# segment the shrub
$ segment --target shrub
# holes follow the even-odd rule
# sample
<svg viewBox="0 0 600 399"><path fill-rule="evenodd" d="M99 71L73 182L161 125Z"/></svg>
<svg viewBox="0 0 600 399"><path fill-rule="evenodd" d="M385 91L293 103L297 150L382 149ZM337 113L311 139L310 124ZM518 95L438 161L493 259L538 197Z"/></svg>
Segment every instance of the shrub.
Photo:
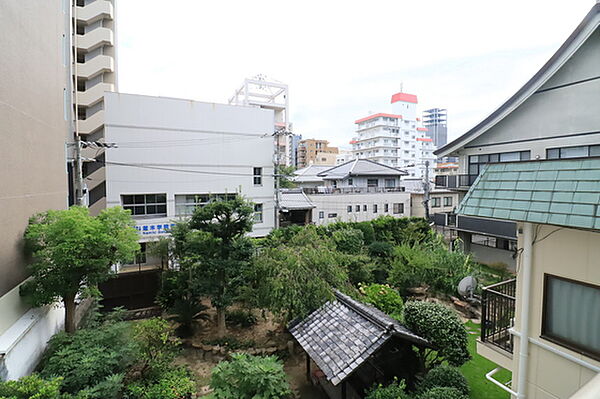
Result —
<svg viewBox="0 0 600 399"><path fill-rule="evenodd" d="M259 357L242 354L234 354L231 361L220 362L212 371L210 386L214 390L213 395L215 399L251 399L255 398L268 399L281 399L290 397L292 393L281 363L274 356L264 357Z"/></svg>
<svg viewBox="0 0 600 399"><path fill-rule="evenodd" d="M242 341L233 336L225 336L227 337L218 338L210 340L206 340L203 342L207 345L216 346L222 346L234 351L249 348L257 346L256 345L255 341L251 340L246 340Z"/></svg>
<svg viewBox="0 0 600 399"><path fill-rule="evenodd" d="M257 324L258 320L255 314L250 311L240 309L236 310L233 310L226 312L226 324L231 325L237 326L243 328L248 328L253 326Z"/></svg>
<svg viewBox="0 0 600 399"><path fill-rule="evenodd" d="M375 239L375 234L373 226L371 222L372 221L365 221L363 222L357 222L350 224L352 228L360 230L363 234L363 239L364 243L368 245L372 243Z"/></svg>
<svg viewBox="0 0 600 399"><path fill-rule="evenodd" d="M430 353L431 349L420 349L419 354L421 359L422 367L428 370L440 364L445 360L450 364L454 366L459 366L469 360L470 356L467 345L467 331L456 313L452 310L442 304L426 302L412 301L406 303L404 307L404 319L407 326L410 329L416 334L428 340L437 352L432 359Z"/></svg>
<svg viewBox="0 0 600 399"><path fill-rule="evenodd" d="M166 320L159 318L144 320L137 323L134 328L134 337L136 341L139 353L139 360L143 378L156 378L170 368L173 361L179 350L180 341L173 336L173 329Z"/></svg>
<svg viewBox="0 0 600 399"><path fill-rule="evenodd" d="M332 235L337 250L350 254L357 254L361 253L365 242L364 235L362 231L358 229L346 228L340 230L334 231Z"/></svg>
<svg viewBox="0 0 600 399"><path fill-rule="evenodd" d="M375 284L365 285L360 283L359 288L360 293L363 294L362 300L367 303L371 304L378 309L395 319L402 320L404 303L399 293L388 285Z"/></svg>
<svg viewBox="0 0 600 399"><path fill-rule="evenodd" d="M464 394L459 390L455 388L447 387L437 387L431 389L427 391L423 394L419 396L419 399L468 399L468 396Z"/></svg>
<svg viewBox="0 0 600 399"><path fill-rule="evenodd" d="M386 258L384 259L390 258L393 254L394 247L391 243L384 241L373 241L368 247L368 252L371 257L380 258Z"/></svg>
<svg viewBox="0 0 600 399"><path fill-rule="evenodd" d="M50 378L54 376L63 376L61 391L69 393L75 393L103 382L110 376L114 374L124 373L134 363L136 353L135 346L130 337L128 324L123 322L105 324L93 329L85 329L79 330L72 334L60 333L52 337L40 364L41 368L40 375L45 378Z"/></svg>
<svg viewBox="0 0 600 399"><path fill-rule="evenodd" d="M83 390L72 396L67 394L63 395L61 399L71 399L69 398L78 399L120 399L123 388L123 384L124 374L115 374L109 376L104 380L90 388L86 388Z"/></svg>
<svg viewBox="0 0 600 399"><path fill-rule="evenodd" d="M358 255L340 254L339 258L338 262L346 268L350 282L355 286L361 283L369 283L373 281L373 273L375 266L369 257L365 255Z"/></svg>
<svg viewBox="0 0 600 399"><path fill-rule="evenodd" d="M149 382L139 381L131 384L127 387L127 391L125 397L128 399L190 399L196 390L196 385L189 372L184 368L176 368L168 370L164 373L155 381Z"/></svg>
<svg viewBox="0 0 600 399"><path fill-rule="evenodd" d="M406 386L403 380L399 382L396 380L390 384L386 386L380 384L371 388L367 393L366 399L409 399L409 395L405 393Z"/></svg>
<svg viewBox="0 0 600 399"><path fill-rule="evenodd" d="M469 386L467 381L458 368L447 365L439 365L428 372L419 387L421 391L426 391L436 387L449 387L456 388L465 395L469 395Z"/></svg>
<svg viewBox="0 0 600 399"><path fill-rule="evenodd" d="M39 375L34 374L29 376L23 377L16 381L8 381L4 382L0 381L0 398L15 399L28 399L32 398L37 399L60 399L60 389L62 378L55 378L46 380L41 378Z"/></svg>

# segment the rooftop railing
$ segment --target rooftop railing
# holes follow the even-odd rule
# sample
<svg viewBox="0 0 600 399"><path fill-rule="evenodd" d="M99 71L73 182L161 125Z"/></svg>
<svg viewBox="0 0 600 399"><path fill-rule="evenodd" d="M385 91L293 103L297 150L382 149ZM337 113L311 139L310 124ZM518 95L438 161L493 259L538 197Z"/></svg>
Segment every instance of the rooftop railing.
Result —
<svg viewBox="0 0 600 399"><path fill-rule="evenodd" d="M341 187L337 188L331 187L319 187L315 188L303 188L303 192L308 195L331 194L360 194L381 193L385 193L404 192L406 188L402 187Z"/></svg>

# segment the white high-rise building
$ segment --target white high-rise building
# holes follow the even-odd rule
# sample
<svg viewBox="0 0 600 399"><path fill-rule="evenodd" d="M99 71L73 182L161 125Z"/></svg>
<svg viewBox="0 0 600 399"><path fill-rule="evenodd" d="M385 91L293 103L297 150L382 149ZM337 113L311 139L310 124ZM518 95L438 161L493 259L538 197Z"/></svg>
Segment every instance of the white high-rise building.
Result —
<svg viewBox="0 0 600 399"><path fill-rule="evenodd" d="M430 162L430 171L434 166L435 157L432 153L435 149L432 139L427 136L427 128L423 127L421 121L417 116L417 96L401 92L393 95L391 99L392 113L378 113L354 121L357 126L356 136L351 140L353 157L369 159L390 166L408 170L409 176L421 178L424 174L426 162Z"/></svg>

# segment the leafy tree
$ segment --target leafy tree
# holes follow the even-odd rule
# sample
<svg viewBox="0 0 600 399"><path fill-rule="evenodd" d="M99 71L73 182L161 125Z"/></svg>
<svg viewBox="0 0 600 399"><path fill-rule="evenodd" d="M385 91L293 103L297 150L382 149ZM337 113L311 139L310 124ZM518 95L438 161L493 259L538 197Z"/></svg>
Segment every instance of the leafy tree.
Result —
<svg viewBox="0 0 600 399"><path fill-rule="evenodd" d="M429 371L419 386L419 391L425 391L437 387L449 387L456 388L465 395L469 395L469 386L467 380L457 367L442 364Z"/></svg>
<svg viewBox="0 0 600 399"><path fill-rule="evenodd" d="M244 234L251 231L253 223L253 205L238 197L234 200L213 202L196 209L190 220L181 223L176 226L172 234L175 242L174 254L179 258L180 263L196 282L200 290L211 299L211 303L217 309L217 323L219 336L224 336L226 331L225 316L226 309L232 304L238 293L239 287L245 284L244 276L253 252L253 242Z"/></svg>
<svg viewBox="0 0 600 399"><path fill-rule="evenodd" d="M159 258L161 262L161 268L164 269L169 263L169 259L171 254L172 240L170 237L159 237L158 241L152 241L147 243L147 254Z"/></svg>
<svg viewBox="0 0 600 399"><path fill-rule="evenodd" d="M53 378L48 380L42 379L37 373L29 376L23 377L16 381L0 381L0 399L61 399L60 388L62 380L62 377Z"/></svg>
<svg viewBox="0 0 600 399"><path fill-rule="evenodd" d="M75 331L75 315L76 305L75 300L78 295L98 295L97 284L109 278L111 274L111 265L130 259L139 248L138 236L129 212L117 207L106 209L98 217L91 217L87 208L81 207L73 207L67 210L51 210L31 217L25 233L26 246L32 251L33 261L29 267L32 278L21 286L21 294L34 306L48 305L62 299L65 307L65 331L70 332Z"/></svg>
<svg viewBox="0 0 600 399"><path fill-rule="evenodd" d="M332 236L338 250L346 253L353 254L358 254L362 252L364 244L364 233L358 229L353 229L348 228L334 231Z"/></svg>
<svg viewBox="0 0 600 399"><path fill-rule="evenodd" d="M348 285L348 274L344 267L340 266L341 254L335 250L335 246L330 239L319 237L315 228L309 227L304 229L291 239L287 245L263 249L255 260L251 280L256 283L259 299L259 304L281 317L285 321L305 316L328 300L333 299L333 288L342 288Z"/></svg>
<svg viewBox="0 0 600 399"><path fill-rule="evenodd" d="M408 399L411 397L405 392L406 386L405 381L399 381L395 380L387 386L380 384L371 388L367 393L366 399Z"/></svg>
<svg viewBox="0 0 600 399"><path fill-rule="evenodd" d="M282 399L291 397L292 393L282 364L274 356L260 357L243 354L233 354L231 361L220 362L212 371L210 386L214 391L212 395L213 399Z"/></svg>
<svg viewBox="0 0 600 399"><path fill-rule="evenodd" d="M429 390L424 393L417 398L420 399L468 399L468 396L464 394L459 390L455 388L449 387L437 387Z"/></svg>
<svg viewBox="0 0 600 399"><path fill-rule="evenodd" d="M180 341L172 335L173 330L169 323L165 320L160 318L154 318L141 321L134 326L134 337L136 341L138 349L138 360L142 377L146 379L151 378L155 378L168 370L179 351Z"/></svg>
<svg viewBox="0 0 600 399"><path fill-rule="evenodd" d="M467 344L467 331L456 313L448 307L438 303L411 301L404 305L404 319L408 328L418 335L428 340L434 349L420 348L418 354L422 370L430 370L446 361L453 366L460 366L470 359Z"/></svg>
<svg viewBox="0 0 600 399"><path fill-rule="evenodd" d="M293 166L289 166L279 165L277 167L277 172L280 176L280 188L294 188L297 186L293 179L295 177L294 172L297 169Z"/></svg>
<svg viewBox="0 0 600 399"><path fill-rule="evenodd" d="M154 380L147 381L145 380L135 381L127 386L125 398L130 399L190 399L196 391L196 385L188 369L180 368L168 368Z"/></svg>
<svg viewBox="0 0 600 399"><path fill-rule="evenodd" d="M365 302L371 304L378 309L395 319L402 320L403 316L403 307L404 303L399 293L388 285L376 284L367 285L361 284L359 286L359 291L363 296L361 299Z"/></svg>

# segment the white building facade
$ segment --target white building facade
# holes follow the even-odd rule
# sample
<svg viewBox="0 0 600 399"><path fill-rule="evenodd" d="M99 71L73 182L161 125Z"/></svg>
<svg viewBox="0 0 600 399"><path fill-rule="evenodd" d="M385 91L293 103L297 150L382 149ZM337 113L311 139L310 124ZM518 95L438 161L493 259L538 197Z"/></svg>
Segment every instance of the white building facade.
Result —
<svg viewBox="0 0 600 399"><path fill-rule="evenodd" d="M420 120L417 116L417 96L405 93L398 93L393 95L391 100L392 108L392 113L378 113L354 121L357 126L356 135L351 141L353 157L373 160L382 164L407 170L410 177L420 178L424 176L426 162L429 161L430 169L434 166L435 157L432 153L435 149L432 139L427 136L427 128L423 127Z"/></svg>
<svg viewBox="0 0 600 399"><path fill-rule="evenodd" d="M255 224L250 236L265 236L274 228L275 212L273 166L273 139L271 134L273 125L273 111L259 108L208 103L177 99L115 93L106 93L106 141L116 143L117 147L106 150L107 206L121 206L132 211L142 242L151 241L167 234L172 224L192 214L195 207L215 200L226 199L239 195L255 203Z"/></svg>

